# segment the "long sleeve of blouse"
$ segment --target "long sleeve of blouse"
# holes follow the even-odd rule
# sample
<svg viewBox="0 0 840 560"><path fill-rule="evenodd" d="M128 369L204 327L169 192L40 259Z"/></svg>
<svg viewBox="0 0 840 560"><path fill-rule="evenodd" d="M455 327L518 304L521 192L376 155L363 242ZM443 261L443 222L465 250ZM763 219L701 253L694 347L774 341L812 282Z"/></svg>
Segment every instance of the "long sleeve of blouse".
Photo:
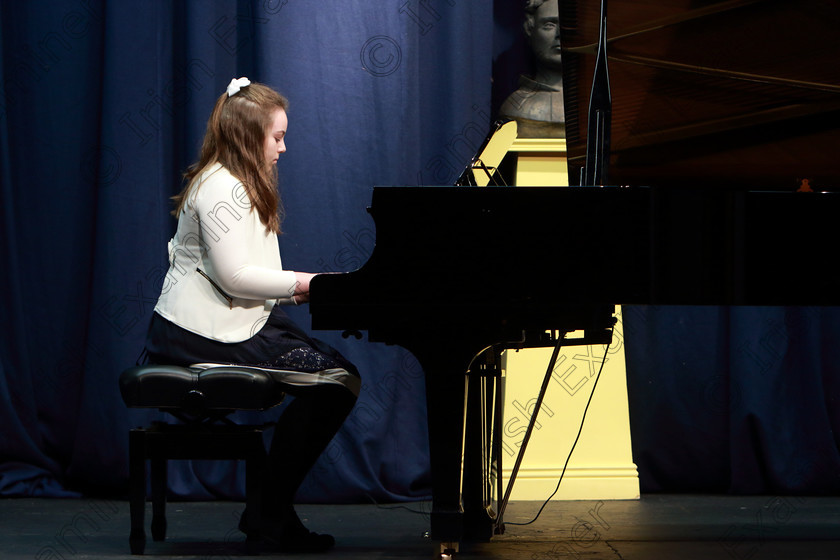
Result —
<svg viewBox="0 0 840 560"><path fill-rule="evenodd" d="M278 299L287 303L294 294L296 283L296 277L293 271L283 270L276 233L268 231L251 205L243 185L224 170L220 169L203 181L189 204L200 227L200 236L206 244L206 260L211 270L205 272L230 296L252 300Z"/></svg>

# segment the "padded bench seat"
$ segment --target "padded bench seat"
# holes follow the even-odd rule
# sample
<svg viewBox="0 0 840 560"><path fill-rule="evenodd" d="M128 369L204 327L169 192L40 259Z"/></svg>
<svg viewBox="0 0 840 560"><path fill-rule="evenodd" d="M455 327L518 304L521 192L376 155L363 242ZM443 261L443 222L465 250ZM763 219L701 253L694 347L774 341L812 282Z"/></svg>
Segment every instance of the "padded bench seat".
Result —
<svg viewBox="0 0 840 560"><path fill-rule="evenodd" d="M190 367L166 365L151 365L135 366L124 371L120 377L120 389L123 400L128 407L155 408L167 411L183 412L198 416L237 410L265 410L279 404L285 396L284 378L299 373L294 372L218 364L198 364Z"/></svg>

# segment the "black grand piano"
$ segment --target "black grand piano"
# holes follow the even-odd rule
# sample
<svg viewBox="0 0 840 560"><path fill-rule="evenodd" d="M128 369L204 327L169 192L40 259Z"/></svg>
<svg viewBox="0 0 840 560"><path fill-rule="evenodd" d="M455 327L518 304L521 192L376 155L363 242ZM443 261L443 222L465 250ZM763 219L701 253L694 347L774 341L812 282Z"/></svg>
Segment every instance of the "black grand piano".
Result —
<svg viewBox="0 0 840 560"><path fill-rule="evenodd" d="M318 276L311 283L312 328L367 332L370 340L402 345L417 357L426 375L433 496L431 537L441 542L488 538L502 527L494 499L499 489L492 477L499 469L485 443L492 440L500 406L496 392L497 369L491 349L556 344L570 331L583 333L573 344L605 343L610 340L615 304L744 305L840 305L840 273L833 259L840 206L840 4L835 0L656 0L609 0L605 41L609 74L611 125L604 181L579 187L374 187L370 209L377 228L376 246L368 262L355 272ZM605 6L599 0L560 0L570 178L586 165L590 104L593 79ZM570 243L582 261L563 252Z"/></svg>

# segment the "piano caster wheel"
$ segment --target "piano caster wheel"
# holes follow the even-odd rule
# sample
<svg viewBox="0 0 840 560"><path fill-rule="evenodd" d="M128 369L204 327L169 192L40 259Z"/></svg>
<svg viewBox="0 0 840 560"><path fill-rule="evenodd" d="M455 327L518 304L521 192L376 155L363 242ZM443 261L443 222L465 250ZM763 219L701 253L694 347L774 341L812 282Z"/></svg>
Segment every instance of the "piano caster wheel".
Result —
<svg viewBox="0 0 840 560"><path fill-rule="evenodd" d="M438 553L434 556L436 560L455 560L459 549L458 542L440 542Z"/></svg>

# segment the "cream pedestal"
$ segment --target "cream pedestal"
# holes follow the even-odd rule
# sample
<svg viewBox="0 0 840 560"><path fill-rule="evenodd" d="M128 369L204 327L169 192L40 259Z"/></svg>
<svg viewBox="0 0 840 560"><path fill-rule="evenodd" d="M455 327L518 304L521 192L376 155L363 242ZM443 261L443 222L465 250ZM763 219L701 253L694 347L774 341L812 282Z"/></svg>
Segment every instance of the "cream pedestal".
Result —
<svg viewBox="0 0 840 560"><path fill-rule="evenodd" d="M555 489L570 450L577 436L587 403L592 396L580 436L554 499L569 500L614 499L638 499L640 494L637 468L632 459L621 312L617 307L617 323L612 344L606 352L606 362L597 383L597 391L592 392L606 348L602 346L570 346L562 350L553 369L548 389L511 496L512 500L545 500ZM505 373L503 456L503 477L507 484L552 353L551 347L504 352L502 363ZM549 186L568 185L564 139L517 139L510 150L517 155L516 186ZM579 261L574 254L574 244L570 244L569 264Z"/></svg>
<svg viewBox="0 0 840 560"><path fill-rule="evenodd" d="M516 166L515 185L522 186L569 186L565 139L549 138L516 138L508 151L516 155Z"/></svg>

